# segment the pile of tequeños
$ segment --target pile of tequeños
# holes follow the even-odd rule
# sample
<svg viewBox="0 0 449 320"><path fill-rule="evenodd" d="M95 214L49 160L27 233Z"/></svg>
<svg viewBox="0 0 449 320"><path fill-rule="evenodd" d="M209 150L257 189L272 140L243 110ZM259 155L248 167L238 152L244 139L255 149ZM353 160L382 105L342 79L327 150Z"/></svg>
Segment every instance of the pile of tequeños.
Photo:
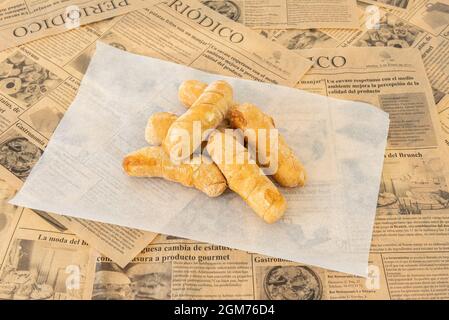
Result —
<svg viewBox="0 0 449 320"><path fill-rule="evenodd" d="M233 88L227 82L220 80L207 84L197 80L186 80L180 86L178 92L179 100L188 110L180 116L167 112L158 112L150 116L145 129L145 139L151 146L145 147L126 155L123 161L123 170L131 177L158 177L198 189L210 197L216 197L222 194L228 187L242 197L251 208L267 223L274 223L282 217L287 207L286 200L273 182L262 170L267 164L260 165L260 161L250 161L255 155L263 154L270 160L269 153L276 152L277 169L272 175L273 180L282 187L299 187L304 186L306 179L305 169L283 137L276 132L277 150L271 150L270 136L269 132L276 128L273 119L251 103L237 104L233 98ZM189 143L186 157L180 161L174 161L172 155L181 155L180 132L189 133ZM252 130L255 134L255 139L237 139L228 129ZM201 132L201 139L194 139L193 134L198 127ZM263 138L265 143L256 143Z"/></svg>

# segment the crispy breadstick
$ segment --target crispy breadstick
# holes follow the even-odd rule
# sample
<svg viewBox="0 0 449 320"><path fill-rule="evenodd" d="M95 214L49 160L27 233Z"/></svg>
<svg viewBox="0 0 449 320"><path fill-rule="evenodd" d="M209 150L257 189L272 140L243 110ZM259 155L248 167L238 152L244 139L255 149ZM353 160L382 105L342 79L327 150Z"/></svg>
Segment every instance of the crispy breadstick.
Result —
<svg viewBox="0 0 449 320"><path fill-rule="evenodd" d="M273 176L276 181L283 187L290 187L303 186L306 181L306 174L303 166L297 158L282 136L279 135L278 140L279 151L278 156L278 170ZM260 154L263 150L254 149L257 145L258 137L257 135L258 129L267 129L266 133L270 129L275 128L274 122L272 118L266 115L255 106L250 104L244 104L239 106L236 105L231 108L227 115L230 121L231 127L244 130L249 128L255 130L256 136L256 144L250 146L254 150ZM199 97L206 84L196 80L188 80L183 83L179 89L178 95L185 98L182 101L187 108L191 106L188 104L195 100L195 97ZM269 135L267 135L267 149L265 153L269 160Z"/></svg>
<svg viewBox="0 0 449 320"><path fill-rule="evenodd" d="M168 130L170 126L178 117L177 115L167 112L158 112L149 117L148 121L145 134L145 138L148 143L152 145L160 145L166 136ZM229 121L226 119L218 125L217 129L226 129L230 128ZM208 141L203 141L201 145L202 151L206 146Z"/></svg>
<svg viewBox="0 0 449 320"><path fill-rule="evenodd" d="M236 105L231 108L228 114L228 118L232 128L237 128L243 131L250 129L255 133L255 140L248 139L248 147L253 149L260 155L265 155L266 159L270 159L270 135L269 131L275 128L274 122L272 118L265 114L253 104L245 103L244 104ZM287 144L282 136L278 134L278 152L277 156L278 168L273 177L282 187L289 187L304 186L306 179L306 173L304 167L295 155L293 151ZM266 143L258 143L261 138L261 134L266 134ZM264 151L259 149L264 147ZM265 129L263 131L258 129ZM268 162L266 165L269 166Z"/></svg>
<svg viewBox="0 0 449 320"><path fill-rule="evenodd" d="M256 213L268 223L274 223L282 217L286 209L286 200L273 183L263 173L256 163L248 163L249 155L247 149L235 139L232 135L218 131L214 131L210 136L207 146L207 150L212 158L226 178L230 189L239 194Z"/></svg>
<svg viewBox="0 0 449 320"><path fill-rule="evenodd" d="M195 158L188 162L182 163L178 165L171 162L170 158L160 146L153 146L149 147L145 147L127 155L123 161L123 169L129 176L140 177L159 177L176 182L188 187L194 187L203 192L210 197L216 197L222 194L226 190L227 186L226 180L216 165L204 156L200 159Z"/></svg>
<svg viewBox="0 0 449 320"><path fill-rule="evenodd" d="M172 124L169 129L167 135L162 144L162 145L173 160L185 159L191 155L201 144L202 140L206 139L206 135L210 130L215 128L224 120L229 108L233 102L233 91L231 86L224 81L215 81L208 85L204 91L191 107Z"/></svg>
<svg viewBox="0 0 449 320"><path fill-rule="evenodd" d="M202 82L198 80L187 80L183 82L182 83L178 90L178 95L179 99L183 105L187 108L190 108L207 87L207 83Z"/></svg>
<svg viewBox="0 0 449 320"><path fill-rule="evenodd" d="M171 125L178 117L177 115L169 112L155 112L148 120L147 125L145 129L145 138L148 143L152 145L160 145L166 136L169 128Z"/></svg>

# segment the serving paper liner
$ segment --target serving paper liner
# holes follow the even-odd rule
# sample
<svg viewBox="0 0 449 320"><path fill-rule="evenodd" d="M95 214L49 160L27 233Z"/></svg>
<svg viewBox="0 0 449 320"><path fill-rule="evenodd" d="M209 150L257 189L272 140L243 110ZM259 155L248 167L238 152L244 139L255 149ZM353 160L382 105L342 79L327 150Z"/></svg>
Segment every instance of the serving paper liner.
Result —
<svg viewBox="0 0 449 320"><path fill-rule="evenodd" d="M388 115L379 109L364 103L333 99L286 87L211 74L184 66L136 55L99 43L76 98L59 125L39 162L35 166L23 187L13 200L13 204L55 213L173 235L249 251L362 276L366 276L369 251L389 122ZM228 81L234 88L236 101L254 103L273 117L279 130L304 164L308 174L308 185L303 188L280 188L289 204L283 221L268 225L252 211L239 196L229 190L217 198L209 198L197 190L156 178L132 178L124 174L121 163L126 154L146 145L144 131L148 117L156 111L168 111L180 114L186 110L177 99L177 89L181 82L188 79L197 79L208 83L220 79Z"/></svg>

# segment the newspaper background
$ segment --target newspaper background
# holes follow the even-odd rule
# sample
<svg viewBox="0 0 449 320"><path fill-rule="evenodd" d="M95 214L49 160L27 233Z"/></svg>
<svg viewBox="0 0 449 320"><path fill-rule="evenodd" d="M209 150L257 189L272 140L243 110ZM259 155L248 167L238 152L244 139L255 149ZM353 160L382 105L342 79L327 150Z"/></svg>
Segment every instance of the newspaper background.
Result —
<svg viewBox="0 0 449 320"><path fill-rule="evenodd" d="M90 23L114 17L159 2L156 0L109 0L105 1L97 0L48 0L40 1L18 0L7 0L0 4L0 51L12 47L51 35L57 34Z"/></svg>
<svg viewBox="0 0 449 320"><path fill-rule="evenodd" d="M369 277L365 279L244 252L208 245L160 234L133 262L142 269L130 266L122 269L88 245L76 242L76 237L69 231L63 231L48 223L30 210L11 206L2 200L0 215L0 261L3 270L11 267L10 261L16 261L16 265L29 265L10 258L17 255L17 248L23 246L24 256L33 251L30 245L17 246L19 240L32 241L36 247L45 247L45 252L51 252L48 243L54 242L57 254L70 252L74 255L89 253L89 258L71 260L65 280L77 266L89 265L81 274L85 284L79 286L76 295L88 299L100 296L101 283L115 284L130 295L128 287L136 287L137 298L154 297L187 298L238 298L259 299L272 298L369 299L448 298L448 283L449 275L447 209L421 210L421 214L399 214L400 210L392 205L380 208L374 229L369 271ZM53 90L46 100L51 110L62 113L72 100L89 59L92 44L101 37L103 41L120 45L125 49L141 54L156 55L147 48L142 48L142 41L129 36L135 34L129 25L120 32L112 27L120 21L120 17L115 19L90 25L56 36L37 41L31 46L22 46L20 50L55 63L51 70L63 70L70 74L57 90ZM412 52L408 58L406 68L396 66L387 72L389 77L404 77L413 71L413 77L422 84L395 88L383 88L379 94L373 96L374 104L379 105L377 96L392 93L424 93L425 99L420 100L420 108L434 115L434 106L420 57ZM347 73L335 75L314 69L299 83L299 87L321 94L329 94L331 81L356 78L351 69L352 63L347 63ZM17 120L20 110L12 111L17 106L2 95L0 99L2 111L2 141ZM41 297L47 290L47 298L65 299L73 297L53 276L45 277L50 279L56 295L49 295L48 288L43 287L33 294ZM276 295L279 291L274 284L279 276L289 279L303 279L301 283L307 283L300 292L292 292L285 285L280 296ZM20 184L2 170L0 187L2 199L9 199ZM355 48L348 51L340 49L348 59L359 65L362 61L350 57L371 57L370 48ZM0 281L0 297L14 298L14 293L8 287L8 280L4 275ZM53 119L47 126L47 133L42 129L42 136L49 138L60 117L51 117L52 112L47 110L44 118ZM308 55L331 57L337 55L335 50L308 51ZM431 153L443 153L434 139L425 139ZM432 115L424 135L439 130ZM440 116L448 111L445 96L438 104ZM385 51L393 58L397 56L402 60L402 53L386 47ZM347 94L346 99L362 99L367 95ZM52 270L62 270L58 261L46 268ZM443 132L442 142L449 137L449 131ZM386 166L392 168L397 164L391 159ZM16 275L22 284L25 273ZM36 104L31 109L39 110L44 107ZM380 58L379 64L384 63L388 56ZM168 282L171 289L161 290ZM378 204L388 203L388 196ZM402 158L397 161L409 162L409 158ZM429 178L424 167L421 174ZM4 55L12 54L15 50L8 50ZM329 30L317 30L328 35ZM71 44L68 48L57 43ZM388 178L390 174L388 170L383 174ZM170 50L165 47L159 54ZM99 271L115 271L108 274ZM25 133L18 132L20 136L25 137ZM414 149L406 151L413 154ZM55 272L43 272L48 275Z"/></svg>

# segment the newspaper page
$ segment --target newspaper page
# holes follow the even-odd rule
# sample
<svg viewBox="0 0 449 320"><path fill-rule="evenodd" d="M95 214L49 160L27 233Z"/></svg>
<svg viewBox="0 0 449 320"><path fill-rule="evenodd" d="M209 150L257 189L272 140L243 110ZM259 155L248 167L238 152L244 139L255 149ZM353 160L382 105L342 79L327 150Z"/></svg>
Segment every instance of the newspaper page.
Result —
<svg viewBox="0 0 449 320"><path fill-rule="evenodd" d="M0 51L41 38L63 32L93 22L111 18L143 7L159 1L155 0L50 0L39 1L19 0L10 0L5 3L0 5Z"/></svg>
<svg viewBox="0 0 449 320"><path fill-rule="evenodd" d="M128 14L119 20L101 40L109 44L116 45L131 52L167 60L215 73L254 80L292 86L301 78L310 67L310 61L289 51L284 48L265 39L253 31L228 19L195 1L189 0L171 0L166 2ZM74 61L75 69L78 61Z"/></svg>
<svg viewBox="0 0 449 320"><path fill-rule="evenodd" d="M249 27L257 29L274 29L307 28L358 28L358 21L356 0L298 0L294 1L284 0L201 0L202 3L233 20L244 24Z"/></svg>
<svg viewBox="0 0 449 320"><path fill-rule="evenodd" d="M95 49L95 41L100 40L121 49L189 65L213 72L293 86L310 67L310 61L265 39L243 26L234 23L193 1L183 1L195 9L195 5L207 12L207 16L222 27L221 35L178 12L176 8L162 3L150 9L145 9L112 19L88 25L26 44L18 48L6 50L0 54L0 176L5 187L5 192L1 203L0 224L1 240L0 257L7 251L14 228L6 230L6 223L12 227L17 215L2 213L10 210L7 202L21 185L42 153L58 123L76 95L81 80ZM37 216L38 221L46 221L60 232L73 232L84 241L123 267L154 238L156 234L83 220L67 218L55 214L26 210ZM220 39L224 36L235 37L245 35L245 43L230 44Z"/></svg>

